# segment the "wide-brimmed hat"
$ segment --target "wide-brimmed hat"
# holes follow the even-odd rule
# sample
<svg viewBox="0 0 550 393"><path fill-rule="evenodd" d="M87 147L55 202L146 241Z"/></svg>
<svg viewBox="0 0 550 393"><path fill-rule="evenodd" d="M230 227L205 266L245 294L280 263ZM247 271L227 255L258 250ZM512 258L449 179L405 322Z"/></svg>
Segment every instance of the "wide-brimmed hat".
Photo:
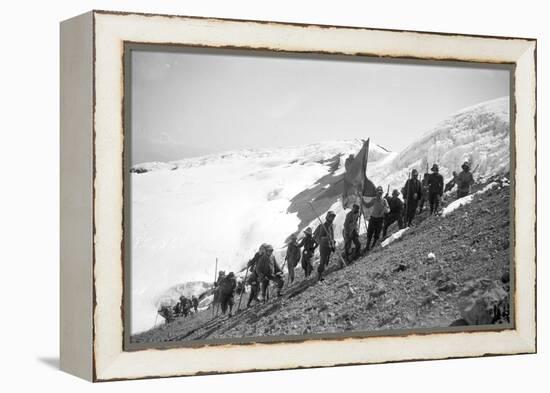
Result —
<svg viewBox="0 0 550 393"><path fill-rule="evenodd" d="M376 187L376 193L383 193L383 188L381 186L377 186L379 187Z"/></svg>
<svg viewBox="0 0 550 393"><path fill-rule="evenodd" d="M462 164L461 168L462 166L462 169L468 168L469 170L470 166L470 163L469 165L468 161L466 161Z"/></svg>
<svg viewBox="0 0 550 393"><path fill-rule="evenodd" d="M435 170L439 170L439 166L437 164L433 164L432 168L430 169L433 171Z"/></svg>
<svg viewBox="0 0 550 393"><path fill-rule="evenodd" d="M400 194L400 192L396 189L395 189L392 191L392 195L399 196Z"/></svg>
<svg viewBox="0 0 550 393"><path fill-rule="evenodd" d="M326 218L330 217L330 216L334 217L337 215L332 211L328 211L326 214Z"/></svg>
<svg viewBox="0 0 550 393"><path fill-rule="evenodd" d="M303 231L305 234L310 234L311 236L312 232L312 229L309 227L308 227Z"/></svg>

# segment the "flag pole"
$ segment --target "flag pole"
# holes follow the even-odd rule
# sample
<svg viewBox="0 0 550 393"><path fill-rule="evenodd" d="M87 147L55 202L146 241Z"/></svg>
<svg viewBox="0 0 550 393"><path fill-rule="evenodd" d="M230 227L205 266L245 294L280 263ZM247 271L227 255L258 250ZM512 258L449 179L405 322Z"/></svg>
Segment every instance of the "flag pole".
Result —
<svg viewBox="0 0 550 393"><path fill-rule="evenodd" d="M366 218L364 213L363 206L363 197L365 189L367 177L366 174L368 162L368 157L370 145L370 137L369 137L366 142L367 145L365 157L363 159L363 166L364 170L363 175L364 175L363 184L363 190L361 190L360 201L361 211L360 215L363 216L364 223L366 232L368 231L368 227Z"/></svg>

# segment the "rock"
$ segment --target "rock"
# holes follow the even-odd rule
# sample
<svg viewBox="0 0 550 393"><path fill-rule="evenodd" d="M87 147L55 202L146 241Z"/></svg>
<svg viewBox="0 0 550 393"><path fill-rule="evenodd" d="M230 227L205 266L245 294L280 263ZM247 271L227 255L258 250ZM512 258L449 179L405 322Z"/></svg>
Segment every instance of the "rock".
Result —
<svg viewBox="0 0 550 393"><path fill-rule="evenodd" d="M374 290L370 293L370 297L374 299L375 298L377 298L383 295L387 292L384 288L381 288Z"/></svg>
<svg viewBox="0 0 550 393"><path fill-rule="evenodd" d="M451 323L449 326L466 326L468 325L467 321L462 318L460 319L458 319Z"/></svg>
<svg viewBox="0 0 550 393"><path fill-rule="evenodd" d="M393 269L394 274L395 273L404 271L409 267L401 262L398 266Z"/></svg>
<svg viewBox="0 0 550 393"><path fill-rule="evenodd" d="M326 302L325 302L323 303L322 303L318 310L320 312L322 312L328 310L329 306L330 305Z"/></svg>
<svg viewBox="0 0 550 393"><path fill-rule="evenodd" d="M447 293L455 291L457 287L457 284L453 282L447 282L449 283L445 283L438 287L438 291L441 292Z"/></svg>
<svg viewBox="0 0 550 393"><path fill-rule="evenodd" d="M437 293L430 289L425 289L425 291L427 294L423 299L421 303L421 306L424 306L430 304L436 299L440 296Z"/></svg>
<svg viewBox="0 0 550 393"><path fill-rule="evenodd" d="M369 300L366 305L365 308L367 310L369 310L373 308L375 303L375 300L373 299L369 299Z"/></svg>
<svg viewBox="0 0 550 393"><path fill-rule="evenodd" d="M346 299L350 299L354 297L356 294L356 290L350 285L348 285L347 290L347 292Z"/></svg>
<svg viewBox="0 0 550 393"><path fill-rule="evenodd" d="M432 281L436 280L437 279L443 275L441 274L443 274L441 270L436 270L429 275L429 276Z"/></svg>
<svg viewBox="0 0 550 393"><path fill-rule="evenodd" d="M450 281L450 277L446 274L444 274L437 280L436 285L437 287L441 286L445 284L449 281Z"/></svg>
<svg viewBox="0 0 550 393"><path fill-rule="evenodd" d="M504 284L508 284L510 281L510 276L509 271L505 271L502 275L501 278L501 282Z"/></svg>
<svg viewBox="0 0 550 393"><path fill-rule="evenodd" d="M483 325L495 323L495 320L502 317L506 318L507 308L509 295L498 282L494 282L486 279L479 279L469 283L467 288L460 293L459 306L461 317L470 325Z"/></svg>

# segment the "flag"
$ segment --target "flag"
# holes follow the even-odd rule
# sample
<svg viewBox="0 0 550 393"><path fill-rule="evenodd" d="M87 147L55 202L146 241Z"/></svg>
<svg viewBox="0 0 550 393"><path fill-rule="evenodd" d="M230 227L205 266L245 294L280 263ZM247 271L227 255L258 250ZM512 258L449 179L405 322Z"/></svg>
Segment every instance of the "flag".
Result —
<svg viewBox="0 0 550 393"><path fill-rule="evenodd" d="M359 195L361 195L368 200L376 195L376 187L368 178L366 174L366 169L368 161L369 144L370 138L365 141L361 149L357 155L348 157L345 163L344 187L342 199L343 208L351 208L352 205L359 202ZM363 212L367 218L369 212L363 211Z"/></svg>

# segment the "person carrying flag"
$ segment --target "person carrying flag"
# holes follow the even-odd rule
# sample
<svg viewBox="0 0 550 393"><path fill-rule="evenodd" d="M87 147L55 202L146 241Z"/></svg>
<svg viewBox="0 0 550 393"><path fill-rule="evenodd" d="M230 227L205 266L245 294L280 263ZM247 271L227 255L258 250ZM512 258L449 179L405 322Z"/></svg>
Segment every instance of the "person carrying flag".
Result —
<svg viewBox="0 0 550 393"><path fill-rule="evenodd" d="M368 225L367 234L367 241L365 249L367 253L370 249L374 247L380 236L382 229L385 215L391 211L387 200L383 196L383 190L380 186L376 188L376 196L367 202L363 202L365 208L372 208ZM373 239L372 245L370 244Z"/></svg>

